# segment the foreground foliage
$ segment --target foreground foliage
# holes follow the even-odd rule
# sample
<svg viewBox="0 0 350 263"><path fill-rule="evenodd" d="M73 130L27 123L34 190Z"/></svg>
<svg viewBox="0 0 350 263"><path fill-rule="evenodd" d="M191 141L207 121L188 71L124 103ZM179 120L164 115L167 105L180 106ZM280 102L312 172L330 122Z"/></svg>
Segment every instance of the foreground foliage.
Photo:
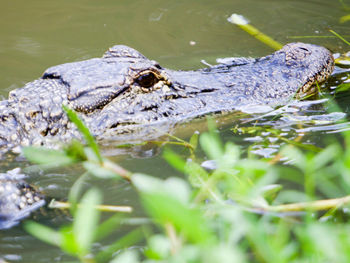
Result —
<svg viewBox="0 0 350 263"><path fill-rule="evenodd" d="M303 152L294 146L284 147L278 156L278 164L271 165L271 160L260 160L244 157L239 147L229 142L223 145L213 125L209 121L209 132L201 135L194 134L189 143L183 143L190 151L190 159L185 160L170 149L164 150L164 157L171 166L184 174L184 178L171 177L164 180L143 174L134 174L102 157L96 144L87 129L71 110L66 109L70 118L79 128L86 138L87 147L75 142L63 151L29 148L24 151L27 158L48 168L58 165L82 164L86 171L72 187L69 198L74 219L72 224L55 230L34 222L26 222L25 227L31 234L48 243L59 247L82 262L269 262L350 262L350 226L347 222L350 187L350 133L344 133L344 145L333 144L317 153L310 151ZM100 223L100 211L94 208L102 202L102 192L94 188L82 193L82 184L90 175L104 179L111 178L127 180L134 186L140 197L140 201L149 217L128 233L123 235L102 250L94 249L94 243L106 238L125 222L133 219L122 217L117 214ZM196 156L198 141L207 158L204 162ZM285 185L290 185L291 189L284 189L281 182ZM143 248L134 248L138 244Z"/></svg>

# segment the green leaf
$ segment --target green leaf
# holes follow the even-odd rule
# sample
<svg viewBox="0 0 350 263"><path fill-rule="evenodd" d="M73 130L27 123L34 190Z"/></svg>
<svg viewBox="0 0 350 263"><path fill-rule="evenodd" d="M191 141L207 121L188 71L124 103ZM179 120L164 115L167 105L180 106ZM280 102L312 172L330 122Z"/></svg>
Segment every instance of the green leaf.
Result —
<svg viewBox="0 0 350 263"><path fill-rule="evenodd" d="M60 247L62 243L62 237L60 233L46 226L37 223L32 221L25 221L23 225L24 229L33 236L37 238L46 243L56 246Z"/></svg>
<svg viewBox="0 0 350 263"><path fill-rule="evenodd" d="M65 226L60 229L60 233L62 237L62 240L61 249L67 253L78 257L81 253L81 249L80 248L78 243L77 245L77 242L73 232L72 227L70 224L69 226Z"/></svg>
<svg viewBox="0 0 350 263"><path fill-rule="evenodd" d="M194 162L190 161L186 163L186 174L188 174L191 185L198 188L202 187L204 182L209 179L209 174L198 164Z"/></svg>
<svg viewBox="0 0 350 263"><path fill-rule="evenodd" d="M314 159L315 169L320 169L324 167L329 163L333 161L335 161L337 156L341 155L341 150L337 144L333 144L331 145L330 145L315 156L314 155Z"/></svg>
<svg viewBox="0 0 350 263"><path fill-rule="evenodd" d="M295 147L291 146L286 146L281 150L281 154L291 160L293 164L299 168L303 171L305 171L306 167L306 157L300 150Z"/></svg>
<svg viewBox="0 0 350 263"><path fill-rule="evenodd" d="M134 245L138 242L143 239L143 234L139 227L125 235L121 238L112 244L107 247L104 247L104 250L103 250L97 254L96 258L96 262L105 262L109 261L113 254L115 254L118 250L130 247L130 246Z"/></svg>
<svg viewBox="0 0 350 263"><path fill-rule="evenodd" d="M79 141L75 139L73 139L70 143L64 150L65 153L72 158L78 161L83 161L87 159L87 156L86 156L83 144Z"/></svg>
<svg viewBox="0 0 350 263"><path fill-rule="evenodd" d="M206 133L205 133L200 136L200 143L202 148L210 159L218 160L222 157L223 153L223 149L220 141L217 137L212 134Z"/></svg>
<svg viewBox="0 0 350 263"><path fill-rule="evenodd" d="M163 156L166 161L174 168L179 171L183 173L184 172L184 168L186 164L186 162L178 155L169 149L165 149L163 153Z"/></svg>
<svg viewBox="0 0 350 263"><path fill-rule="evenodd" d="M191 137L189 142L193 149L193 150L197 150L196 149L198 145L199 136L199 132L194 132L194 133Z"/></svg>
<svg viewBox="0 0 350 263"><path fill-rule="evenodd" d="M157 234L150 237L147 242L148 244L147 250L145 252L146 256L153 259L165 259L170 255L171 249L171 244L169 239L163 235L162 235Z"/></svg>
<svg viewBox="0 0 350 263"><path fill-rule="evenodd" d="M283 186L279 184L269 184L271 185L267 185L261 188L260 187L261 195L262 197L270 203L272 203L274 199L275 199L277 195L283 188Z"/></svg>
<svg viewBox="0 0 350 263"><path fill-rule="evenodd" d="M208 118L208 125L209 133L205 133L200 136L199 140L202 148L210 159L219 160L221 157L223 153L223 146L217 131L214 120L212 118Z"/></svg>
<svg viewBox="0 0 350 263"><path fill-rule="evenodd" d="M175 226L176 230L183 235L189 240L196 243L200 244L211 243L213 240L213 236L210 229L207 224L201 213L198 209L190 207L184 204L170 195L166 195L165 193L141 193L141 199L147 212L157 221L164 227L170 223Z"/></svg>
<svg viewBox="0 0 350 263"><path fill-rule="evenodd" d="M70 205L71 203L70 211L72 215L75 215L75 212L77 207L77 203L80 196L82 192L83 185L88 175L88 173L86 172L77 179L72 186L69 192L69 194L68 198Z"/></svg>
<svg viewBox="0 0 350 263"><path fill-rule="evenodd" d="M240 150L239 146L236 145L231 142L227 142L229 143L226 143L224 148L224 152L221 159L219 160L220 162L219 163L220 167L225 168L232 168L240 158Z"/></svg>
<svg viewBox="0 0 350 263"><path fill-rule="evenodd" d="M73 225L74 236L82 254L85 255L90 252L91 246L94 240L95 232L99 220L100 212L95 207L101 203L102 199L100 192L96 189L92 188L82 197L80 206L78 207Z"/></svg>
<svg viewBox="0 0 350 263"><path fill-rule="evenodd" d="M188 203L190 195L190 188L188 184L183 180L179 178L175 177L171 177L164 180L159 179L154 177L142 174L134 174L131 178L134 185L140 192L147 193L160 193L171 196L179 201L183 203Z"/></svg>
<svg viewBox="0 0 350 263"><path fill-rule="evenodd" d="M163 182L161 179L147 175L143 174L140 174L136 173L138 174L133 174L133 176L131 178L133 184L139 191L144 192L152 192L159 191L163 189Z"/></svg>
<svg viewBox="0 0 350 263"><path fill-rule="evenodd" d="M190 195L191 190L189 184L184 180L180 178L176 177L171 177L164 180L163 185L164 183L164 188L163 188L167 193L168 194L175 198L184 204L189 203Z"/></svg>
<svg viewBox="0 0 350 263"><path fill-rule="evenodd" d="M190 190L185 182L178 178L170 178L164 181L150 176L139 174L134 174L132 177L132 181L141 194L141 199L147 212L157 221L164 225L170 223L176 227L176 229L186 236L190 240L197 243L207 243L213 241L213 236L199 210L190 206L188 198L189 198Z"/></svg>
<svg viewBox="0 0 350 263"><path fill-rule="evenodd" d="M112 178L119 178L119 175L109 169L107 169L101 166L101 164L93 163L94 162L85 161L87 162L83 162L83 167L90 173L95 176L99 178L107 179Z"/></svg>
<svg viewBox="0 0 350 263"><path fill-rule="evenodd" d="M117 255L110 263L135 263L140 262L138 258L138 255L136 251L134 250L128 250L124 252L121 252L123 253Z"/></svg>
<svg viewBox="0 0 350 263"><path fill-rule="evenodd" d="M350 87L350 83L343 83L339 85L338 85L336 89L335 90L336 93L347 92L349 91ZM349 65L350 63L350 57L349 59Z"/></svg>
<svg viewBox="0 0 350 263"><path fill-rule="evenodd" d="M119 225L120 225L123 218L120 214L115 214L106 220L96 228L95 237L95 241L97 241L101 240L106 237L110 235L116 230L117 230Z"/></svg>
<svg viewBox="0 0 350 263"><path fill-rule="evenodd" d="M78 161L77 160L67 155L65 152L57 150L44 148L35 147L29 146L31 147L24 147L22 151L27 159L31 162L38 164L43 165L48 168L53 167L69 165L74 163Z"/></svg>
<svg viewBox="0 0 350 263"><path fill-rule="evenodd" d="M344 23L348 21L350 21L350 14L348 15L347 15L340 17L340 21L338 22L343 23Z"/></svg>
<svg viewBox="0 0 350 263"><path fill-rule="evenodd" d="M87 127L85 125L81 119L78 116L76 112L65 105L62 105L63 109L67 114L71 122L72 122L76 125L78 129L83 135L89 147L92 148L95 154L99 161L100 162L102 163L102 157L99 150L98 146L94 138Z"/></svg>
<svg viewBox="0 0 350 263"><path fill-rule="evenodd" d="M209 247L204 251L202 253L200 262L218 262L222 263L237 262L248 262L250 261L246 260L247 255L243 251L239 249L235 246L231 246L227 243L228 244L219 244L213 247Z"/></svg>

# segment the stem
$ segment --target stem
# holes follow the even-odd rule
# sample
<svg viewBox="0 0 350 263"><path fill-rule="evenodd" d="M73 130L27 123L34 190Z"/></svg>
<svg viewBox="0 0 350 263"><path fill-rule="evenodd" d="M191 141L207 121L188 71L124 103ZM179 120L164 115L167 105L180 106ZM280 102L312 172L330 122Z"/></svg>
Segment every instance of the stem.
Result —
<svg viewBox="0 0 350 263"><path fill-rule="evenodd" d="M90 258L85 256L79 256L80 261L83 263L96 263L95 259L94 258Z"/></svg>
<svg viewBox="0 0 350 263"><path fill-rule="evenodd" d="M160 144L167 144L178 145L186 147L191 149L193 148L192 145L191 145L187 142L183 141L185 142L181 142L167 141L148 141L149 143Z"/></svg>
<svg viewBox="0 0 350 263"><path fill-rule="evenodd" d="M276 50L278 50L282 48L282 44L274 40L260 31L249 23L249 21L242 16L236 14L232 14L228 21L238 26L249 34L256 38L257 39L261 42L272 48Z"/></svg>
<svg viewBox="0 0 350 263"><path fill-rule="evenodd" d="M133 208L129 206L121 206L103 205L99 205L95 207L98 210L106 212L119 212L128 213L132 212ZM48 206L49 208L54 209L69 209L71 206L71 204L67 202L63 202L54 200L52 200ZM78 204L78 208L79 207L82 205Z"/></svg>
<svg viewBox="0 0 350 263"><path fill-rule="evenodd" d="M333 30L329 30L329 31L344 42L348 45L350 45L350 42L349 42L340 35L334 31Z"/></svg>
<svg viewBox="0 0 350 263"><path fill-rule="evenodd" d="M181 242L178 238L176 234L176 231L174 227L171 223L166 223L165 225L165 229L168 237L169 237L171 245L171 254L174 255L178 252L181 246Z"/></svg>
<svg viewBox="0 0 350 263"><path fill-rule="evenodd" d="M104 160L103 164L102 165L103 167L112 171L116 173L123 178L129 181L131 181L131 177L132 173L129 171L120 166L119 165L108 160Z"/></svg>
<svg viewBox="0 0 350 263"><path fill-rule="evenodd" d="M214 178L212 177L211 177L206 181L205 181L199 176L197 176L197 181L198 179L201 185L201 186L197 195L195 196L194 203L198 203L204 201L202 200L206 198L206 193L208 193L214 200L220 204L222 204L224 203L222 199L213 191L213 187L212 186L216 183Z"/></svg>
<svg viewBox="0 0 350 263"><path fill-rule="evenodd" d="M317 211L326 210L334 208L338 208L347 204L350 204L350 195L347 196L339 198L331 199L320 200L308 202L304 202L288 204L283 205L271 206L261 208L262 210L266 210L268 212L294 212L310 210L313 211Z"/></svg>

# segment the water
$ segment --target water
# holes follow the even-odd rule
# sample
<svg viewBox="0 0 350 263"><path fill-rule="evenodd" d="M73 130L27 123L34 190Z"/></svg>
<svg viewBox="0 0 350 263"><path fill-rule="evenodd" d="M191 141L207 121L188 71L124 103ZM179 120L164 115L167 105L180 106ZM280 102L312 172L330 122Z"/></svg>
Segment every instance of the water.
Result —
<svg viewBox="0 0 350 263"><path fill-rule="evenodd" d="M0 25L0 95L6 97L10 90L20 87L25 83L39 77L46 68L54 65L101 56L108 47L117 44L124 44L135 48L148 57L158 61L162 66L178 69L190 69L202 67L201 59L214 64L216 58L234 56L263 56L273 51L226 21L232 13L244 14L259 29L282 43L301 41L322 45L327 47L334 52L346 52L349 48L327 30L332 29L342 35L349 35L348 24L339 24L339 18L347 13L338 1L320 0L287 0L283 1L265 0L222 0L218 1L204 0L153 0L117 1L113 0L47 1L34 0L30 1L19 0L7 1L2 0L0 14L2 21ZM254 153L264 156L271 156L285 140L292 140L301 135L303 144L323 147L327 139L337 136L339 130L347 129L349 117L348 99L350 94L345 92L335 96L341 110L326 111L334 106L328 101L315 102L313 106L302 103L286 107L281 117L261 116L255 118L256 132L247 134L246 129L252 126L252 119L243 117L244 121L238 121L242 116L232 115L226 116L218 121L223 139L241 144L244 150L249 146ZM48 246L26 234L20 226L0 233L0 257L10 262L58 262L68 259L58 249ZM152 144L127 150L110 150L105 152L130 171L146 173L161 177L177 175L162 159L160 154L162 150ZM41 187L51 196L65 198L70 187L82 171L79 166L55 171L29 172L30 180ZM138 209L137 198L130 185L124 183L116 184L103 181L92 181L86 186L97 185L104 188L105 198L104 203L109 204L131 205ZM24 169L30 166L22 157L11 156L1 162L1 171L19 166ZM176 135L186 138L195 130L205 130L205 123L197 121L193 124L185 124L177 131ZM55 225L59 219L45 220L45 224ZM328 86L334 86L341 81L341 77L337 77ZM230 129L237 126L235 133ZM272 131L279 131L278 136Z"/></svg>

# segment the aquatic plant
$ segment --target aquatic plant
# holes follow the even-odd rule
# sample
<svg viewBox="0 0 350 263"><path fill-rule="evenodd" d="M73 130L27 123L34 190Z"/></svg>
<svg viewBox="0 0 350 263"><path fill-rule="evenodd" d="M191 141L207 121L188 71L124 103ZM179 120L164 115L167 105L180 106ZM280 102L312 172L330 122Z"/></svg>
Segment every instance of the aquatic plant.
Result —
<svg viewBox="0 0 350 263"><path fill-rule="evenodd" d="M350 244L348 217L348 210L350 187L350 132L344 132L344 145L334 143L319 151L298 148L298 144L285 146L274 159L258 159L253 156L242 154L240 147L230 142L223 144L212 122L209 120L209 132L200 135L194 134L190 141L182 144L190 150L190 159L185 159L168 147L163 151L164 159L184 177L171 177L164 180L148 175L131 173L100 155L98 147L83 124L72 110L65 109L70 118L85 136L86 146L76 141L62 151L42 149L27 148L24 152L28 159L49 168L55 165L68 165L81 163L87 171L73 185L69 195L70 209L73 216L73 223L55 230L31 221L26 222L24 226L27 231L47 243L60 247L65 252L83 262L263 262L349 262L350 256L348 248ZM111 178L128 180L135 188L148 218L134 218L117 214L100 223L100 212L96 207L101 204L102 192L94 188L82 194L82 183L90 176L95 176L101 179ZM135 226L128 233L117 235L118 239L100 249L95 249L94 244L104 239L123 225L132 222ZM199 146L204 152L205 156L198 156Z"/></svg>

